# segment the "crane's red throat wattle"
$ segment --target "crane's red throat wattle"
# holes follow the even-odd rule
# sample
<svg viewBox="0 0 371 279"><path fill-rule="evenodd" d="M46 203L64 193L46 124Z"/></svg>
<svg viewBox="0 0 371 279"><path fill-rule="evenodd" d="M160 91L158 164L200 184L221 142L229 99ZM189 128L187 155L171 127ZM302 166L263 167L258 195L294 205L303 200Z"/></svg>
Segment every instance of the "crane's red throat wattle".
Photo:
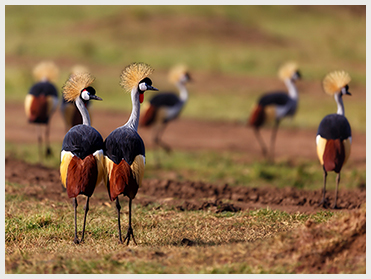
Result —
<svg viewBox="0 0 371 279"><path fill-rule="evenodd" d="M144 94L142 93L139 94L139 99L140 103L142 103L144 99Z"/></svg>

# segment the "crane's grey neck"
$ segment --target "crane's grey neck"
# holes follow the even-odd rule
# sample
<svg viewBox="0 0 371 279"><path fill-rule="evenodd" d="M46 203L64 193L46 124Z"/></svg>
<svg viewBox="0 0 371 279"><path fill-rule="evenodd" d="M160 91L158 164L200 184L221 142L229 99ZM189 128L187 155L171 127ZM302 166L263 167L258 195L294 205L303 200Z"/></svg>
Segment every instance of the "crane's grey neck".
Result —
<svg viewBox="0 0 371 279"><path fill-rule="evenodd" d="M298 91L296 87L295 82L290 78L286 79L285 78L284 82L288 90L288 94L292 99L297 100L298 98Z"/></svg>
<svg viewBox="0 0 371 279"><path fill-rule="evenodd" d="M181 101L186 102L188 98L188 92L184 82L179 82L176 84L179 90L179 98L180 96Z"/></svg>
<svg viewBox="0 0 371 279"><path fill-rule="evenodd" d="M334 97L337 104L337 114L342 115L344 115L345 114L343 101L342 98L342 94L340 93L336 94L334 94Z"/></svg>
<svg viewBox="0 0 371 279"><path fill-rule="evenodd" d="M125 125L124 123L124 126L129 127L135 130L136 131L138 130L139 118L140 112L140 108L139 93L137 90L137 88L133 88L131 92L132 108L131 114L129 119Z"/></svg>
<svg viewBox="0 0 371 279"><path fill-rule="evenodd" d="M81 124L90 126L91 125L90 120L89 114L87 109L83 101L79 96L75 101L77 107L82 117L83 123Z"/></svg>

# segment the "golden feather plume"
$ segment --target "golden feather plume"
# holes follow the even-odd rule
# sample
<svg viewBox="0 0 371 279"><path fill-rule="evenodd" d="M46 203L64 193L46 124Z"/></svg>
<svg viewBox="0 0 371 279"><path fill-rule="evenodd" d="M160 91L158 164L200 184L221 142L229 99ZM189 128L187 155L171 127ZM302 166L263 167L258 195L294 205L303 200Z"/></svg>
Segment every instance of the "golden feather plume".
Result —
<svg viewBox="0 0 371 279"><path fill-rule="evenodd" d="M330 95L332 95L340 91L342 87L343 87L348 84L351 80L349 74L344 71L335 71L328 73L323 80L323 88L326 93Z"/></svg>
<svg viewBox="0 0 371 279"><path fill-rule="evenodd" d="M63 87L63 96L66 101L74 101L80 94L83 89L89 86L93 83L95 79L91 74L86 72L82 73L83 72L79 72L75 74L72 74Z"/></svg>
<svg viewBox="0 0 371 279"><path fill-rule="evenodd" d="M181 77L185 74L186 74L187 70L188 70L186 66L184 65L176 65L178 66L173 67L169 73L168 77L169 81L173 83L177 83Z"/></svg>
<svg viewBox="0 0 371 279"><path fill-rule="evenodd" d="M143 63L133 63L127 66L126 66L122 73L120 77L121 79L120 85L126 90L129 92L135 87L137 87L140 81L149 76L154 70L150 65Z"/></svg>
<svg viewBox="0 0 371 279"><path fill-rule="evenodd" d="M288 62L284 64L279 68L278 75L281 80L284 80L288 78L291 78L294 73L298 70L298 67L296 63L294 62Z"/></svg>
<svg viewBox="0 0 371 279"><path fill-rule="evenodd" d="M33 74L34 78L36 81L40 81L44 79L51 81L56 81L58 78L59 74L59 70L55 63L51 61L42 61L33 68Z"/></svg>

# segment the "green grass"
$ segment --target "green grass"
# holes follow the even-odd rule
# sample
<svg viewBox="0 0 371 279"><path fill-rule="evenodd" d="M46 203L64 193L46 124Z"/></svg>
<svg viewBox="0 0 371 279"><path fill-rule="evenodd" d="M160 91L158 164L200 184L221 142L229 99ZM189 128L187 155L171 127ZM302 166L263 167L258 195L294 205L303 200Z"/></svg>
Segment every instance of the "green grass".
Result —
<svg viewBox="0 0 371 279"><path fill-rule="evenodd" d="M278 161L274 164L270 164L264 160L260 160L251 162L246 162L246 155L240 152L190 151L173 151L171 155L166 154L161 150L146 150L146 170L144 176L145 179L155 178L160 179L175 179L181 181L201 181L207 183L220 184L228 184L232 186L247 186L251 187L272 186L281 188L286 187L293 187L303 189L316 190L322 188L323 176L323 171L318 161L312 161L303 159L293 160L283 159ZM12 156L30 163L38 163L37 144L15 144L6 142L5 153ZM365 170L358 169L353 166L348 164L342 169L341 188L352 189L365 186L366 181L366 174ZM41 163L47 166L58 169L60 164L60 144L53 143L51 146L54 156L46 159ZM329 172L327 186L328 189L335 189L335 174ZM159 169L157 165L158 159L162 167Z"/></svg>
<svg viewBox="0 0 371 279"><path fill-rule="evenodd" d="M256 272L256 266L239 261L235 262L226 259L221 266L210 254L222 256L231 252L240 253L244 246L267 239L302 226L309 218L317 224L326 223L334 217L338 218L342 213L321 212L314 214L290 214L276 210L264 209L234 213L214 213L207 211L197 211L181 212L165 206L159 207L155 205L143 206L133 203L133 226L138 245L126 247L117 244L117 229L115 209L95 203L90 205L84 245L73 245L73 209L70 203L52 200L36 201L29 197L20 201L15 195L6 199L5 226L5 263L7 273L137 273L141 274L156 273L223 273ZM16 194L23 192L24 186L6 183L6 188ZM123 209L122 220L124 230L127 219L127 200L122 203ZM78 230L81 235L83 209L81 205L78 209ZM180 242L184 237L194 241L194 247L183 247ZM261 270L268 273L273 269L266 267ZM101 198L95 196L92 200Z"/></svg>

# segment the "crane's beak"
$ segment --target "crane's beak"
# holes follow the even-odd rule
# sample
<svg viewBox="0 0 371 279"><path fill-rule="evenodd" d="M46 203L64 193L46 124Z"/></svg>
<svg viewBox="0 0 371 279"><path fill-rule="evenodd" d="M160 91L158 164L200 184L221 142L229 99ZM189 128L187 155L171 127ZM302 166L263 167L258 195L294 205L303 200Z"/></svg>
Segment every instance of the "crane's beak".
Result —
<svg viewBox="0 0 371 279"><path fill-rule="evenodd" d="M353 95L351 93L347 91L346 94L347 95L351 95L349 96Z"/></svg>
<svg viewBox="0 0 371 279"><path fill-rule="evenodd" d="M145 85L147 86L147 90L160 91L158 89L149 85Z"/></svg>
<svg viewBox="0 0 371 279"><path fill-rule="evenodd" d="M94 95L90 95L90 99L98 100L102 100L103 99L98 96Z"/></svg>

